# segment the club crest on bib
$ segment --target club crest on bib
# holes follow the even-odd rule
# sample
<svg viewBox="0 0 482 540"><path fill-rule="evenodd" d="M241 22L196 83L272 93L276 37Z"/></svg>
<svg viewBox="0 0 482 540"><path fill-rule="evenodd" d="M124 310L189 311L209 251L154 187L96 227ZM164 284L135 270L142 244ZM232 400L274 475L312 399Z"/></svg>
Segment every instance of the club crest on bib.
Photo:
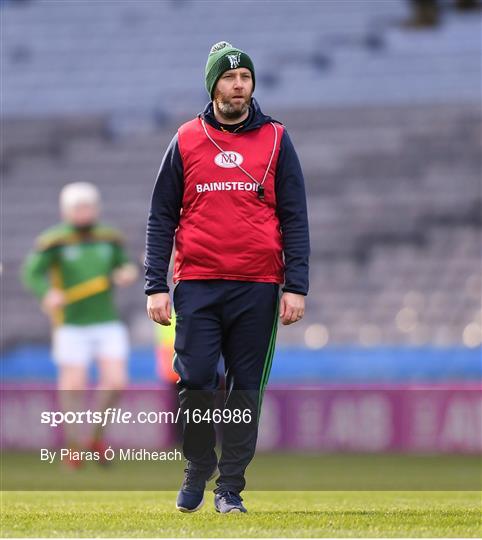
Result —
<svg viewBox="0 0 482 540"><path fill-rule="evenodd" d="M220 167L225 168L233 168L237 166L242 164L244 159L240 153L233 151L224 151L226 152L221 152L216 155L214 159L215 164Z"/></svg>

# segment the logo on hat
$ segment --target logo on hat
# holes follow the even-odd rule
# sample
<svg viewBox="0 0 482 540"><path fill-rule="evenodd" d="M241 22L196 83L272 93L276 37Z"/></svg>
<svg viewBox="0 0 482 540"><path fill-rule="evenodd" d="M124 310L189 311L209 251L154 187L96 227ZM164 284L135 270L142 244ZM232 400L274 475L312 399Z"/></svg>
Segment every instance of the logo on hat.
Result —
<svg viewBox="0 0 482 540"><path fill-rule="evenodd" d="M235 54L230 54L226 55L230 62L230 65L231 69L237 68L238 67L240 63L240 59L241 53L237 53Z"/></svg>
<svg viewBox="0 0 482 540"><path fill-rule="evenodd" d="M214 161L217 166L224 168L233 168L237 166L237 165L241 165L244 159L242 155L237 152L233 151L229 151L225 152L221 152L215 156Z"/></svg>

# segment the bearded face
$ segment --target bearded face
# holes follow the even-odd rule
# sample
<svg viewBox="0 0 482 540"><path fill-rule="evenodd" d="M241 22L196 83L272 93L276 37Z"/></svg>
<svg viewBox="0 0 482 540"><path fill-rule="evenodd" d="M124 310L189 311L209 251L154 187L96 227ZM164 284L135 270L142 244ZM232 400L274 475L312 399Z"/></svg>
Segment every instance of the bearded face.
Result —
<svg viewBox="0 0 482 540"><path fill-rule="evenodd" d="M240 68L227 71L221 76L217 83L213 100L218 110L222 116L228 120L235 120L239 119L248 111L253 90L253 83L250 70L243 68Z"/></svg>

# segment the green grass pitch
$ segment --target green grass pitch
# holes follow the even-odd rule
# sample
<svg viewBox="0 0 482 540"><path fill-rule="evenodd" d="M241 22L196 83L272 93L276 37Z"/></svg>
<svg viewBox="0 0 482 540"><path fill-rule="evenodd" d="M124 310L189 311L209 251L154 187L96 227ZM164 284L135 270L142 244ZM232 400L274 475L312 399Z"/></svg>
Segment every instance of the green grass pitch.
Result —
<svg viewBox="0 0 482 540"><path fill-rule="evenodd" d="M41 463L37 454L3 453L1 461L2 491L1 506L2 514L1 529L2 537L324 537L481 537L481 456L457 455L450 456L315 454L264 453L259 452L248 469L246 490L243 495L248 515L218 515L213 508L213 481L208 485L203 510L193 514L182 514L175 509L176 490L181 481L184 463L117 462L107 470L91 463L79 471L67 471L58 464Z"/></svg>
<svg viewBox="0 0 482 540"><path fill-rule="evenodd" d="M213 510L212 493L206 491L206 505L196 514L183 514L176 511L174 505L176 492L2 492L2 537L250 537L479 537L481 533L481 492L248 492L244 493L244 500L249 514L219 515Z"/></svg>

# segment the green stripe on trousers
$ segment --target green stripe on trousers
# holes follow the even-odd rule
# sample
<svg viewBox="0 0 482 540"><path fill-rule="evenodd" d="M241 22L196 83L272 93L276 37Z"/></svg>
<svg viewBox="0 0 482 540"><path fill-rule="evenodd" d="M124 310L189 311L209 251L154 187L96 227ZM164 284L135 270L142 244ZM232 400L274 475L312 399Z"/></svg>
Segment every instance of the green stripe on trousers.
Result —
<svg viewBox="0 0 482 540"><path fill-rule="evenodd" d="M279 299L278 299L276 307L273 325L270 339L267 353L265 359L264 364L263 371L260 383L258 403L258 422L260 417L262 403L265 389L270 375L272 365L272 361L274 356L275 346L278 326L279 304Z"/></svg>

